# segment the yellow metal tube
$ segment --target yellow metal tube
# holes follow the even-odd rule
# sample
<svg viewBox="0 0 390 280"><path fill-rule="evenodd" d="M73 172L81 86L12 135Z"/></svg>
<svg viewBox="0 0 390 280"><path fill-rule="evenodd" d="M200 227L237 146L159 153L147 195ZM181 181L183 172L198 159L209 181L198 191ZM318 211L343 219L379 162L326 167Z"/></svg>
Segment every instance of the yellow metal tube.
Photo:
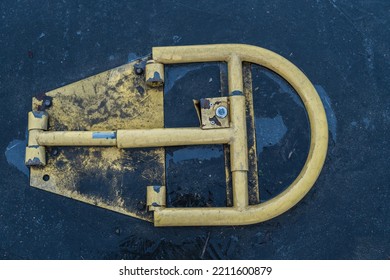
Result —
<svg viewBox="0 0 390 280"><path fill-rule="evenodd" d="M232 187L233 203L233 207L237 208L242 209L248 206L249 197L248 196L248 175L247 171L232 171Z"/></svg>
<svg viewBox="0 0 390 280"><path fill-rule="evenodd" d="M228 81L229 93L231 126L234 132L234 137L230 145L230 161L232 176L232 182L233 204L234 207L241 208L248 206L248 181L247 177L248 167L247 129L246 126L246 112L245 97L243 91L242 60L236 55L234 54L229 57L228 64Z"/></svg>
<svg viewBox="0 0 390 280"><path fill-rule="evenodd" d="M218 207L214 208L163 208L155 210L154 215L154 226L215 226L238 225L245 225L255 223L257 223L259 218L266 220L270 218L265 211L261 215L257 215L257 211L253 211L250 207L244 209L240 209L232 207ZM251 216L250 213L255 215Z"/></svg>
<svg viewBox="0 0 390 280"><path fill-rule="evenodd" d="M228 83L229 93L230 95L234 95L236 93L240 95L243 95L243 82L242 61L239 56L238 56L234 54L228 58Z"/></svg>
<svg viewBox="0 0 390 280"><path fill-rule="evenodd" d="M43 131L33 135L38 145L45 146L116 146L119 148L130 148L153 147L191 145L218 144L227 144L233 139L233 130L230 128L214 130L203 130L199 128L171 128L169 129L137 129L129 130L107 131Z"/></svg>
<svg viewBox="0 0 390 280"><path fill-rule="evenodd" d="M146 129L124 130L117 130L117 144L119 148L129 148L152 147L170 146L191 145L218 144L225 144L230 142L233 137L233 130L229 128L210 130L203 130L199 128L167 128L163 129Z"/></svg>
<svg viewBox="0 0 390 280"><path fill-rule="evenodd" d="M232 171L248 171L248 157L247 138L245 104L245 98L242 94L241 96L231 96L229 100L230 100L230 109L231 125L233 129L234 133L234 137L230 145L230 162Z"/></svg>
<svg viewBox="0 0 390 280"><path fill-rule="evenodd" d="M40 133L36 135L36 139L39 145L44 146L116 146L117 144L115 131L107 131L103 132L93 131L46 131Z"/></svg>

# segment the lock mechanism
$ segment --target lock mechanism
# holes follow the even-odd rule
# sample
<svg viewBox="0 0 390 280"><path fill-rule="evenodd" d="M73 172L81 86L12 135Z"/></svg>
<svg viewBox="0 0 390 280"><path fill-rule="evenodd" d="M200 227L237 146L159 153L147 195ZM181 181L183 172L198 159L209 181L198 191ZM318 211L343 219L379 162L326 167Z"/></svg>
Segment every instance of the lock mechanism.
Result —
<svg viewBox="0 0 390 280"><path fill-rule="evenodd" d="M30 166L30 184L35 187L138 218L153 221L155 226L219 226L252 224L268 220L285 212L299 202L313 186L325 161L328 141L328 127L324 109L316 90L306 76L292 63L275 53L255 46L232 44L214 45L159 47L153 48L152 57L147 57L50 92L33 100L33 111L29 113L29 137L26 152L26 165ZM311 130L310 150L304 167L294 182L284 191L270 200L253 205L249 203L248 174L252 160L252 146L248 146L247 111L248 96L244 93L243 62L258 64L280 75L294 88L302 100L307 111ZM172 208L166 203L169 186L165 186L164 146L201 145L222 143L231 150L227 175L231 180L232 205L223 207ZM169 64L226 61L228 68L228 97L206 98L194 102L200 121L200 127L178 128L164 128L163 117L163 100L164 66ZM130 179L141 184L131 193L127 194L128 190L122 186ZM94 195L104 183L108 186L106 190L109 200ZM86 190L82 185L86 174L92 175L92 189ZM128 197L140 195L139 188L144 188L143 197L136 203L128 201Z"/></svg>
<svg viewBox="0 0 390 280"><path fill-rule="evenodd" d="M228 97L217 97L213 98L203 98L199 100L193 100L196 111L198 115L199 120L201 129L209 129L226 128L230 127L229 110L229 102Z"/></svg>
<svg viewBox="0 0 390 280"><path fill-rule="evenodd" d="M228 104L228 97L220 97L218 98L204 98L200 100L199 105L200 103L201 121L201 129L205 129L228 128L230 126Z"/></svg>

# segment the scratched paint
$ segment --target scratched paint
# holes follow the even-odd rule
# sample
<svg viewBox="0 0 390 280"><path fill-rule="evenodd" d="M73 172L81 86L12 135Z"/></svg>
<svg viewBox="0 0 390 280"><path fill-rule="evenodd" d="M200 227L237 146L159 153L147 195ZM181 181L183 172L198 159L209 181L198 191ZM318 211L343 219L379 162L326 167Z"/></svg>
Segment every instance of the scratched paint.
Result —
<svg viewBox="0 0 390 280"><path fill-rule="evenodd" d="M95 139L115 139L116 137L116 132L95 132L92 134L92 138Z"/></svg>

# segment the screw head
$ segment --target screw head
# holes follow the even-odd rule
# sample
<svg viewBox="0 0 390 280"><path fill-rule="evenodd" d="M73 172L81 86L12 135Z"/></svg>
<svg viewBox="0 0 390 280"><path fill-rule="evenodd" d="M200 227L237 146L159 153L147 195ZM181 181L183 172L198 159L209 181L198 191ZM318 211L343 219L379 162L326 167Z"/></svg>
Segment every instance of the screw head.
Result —
<svg viewBox="0 0 390 280"><path fill-rule="evenodd" d="M221 106L217 108L216 111L216 116L219 118L225 118L227 116L228 112L227 108L223 106Z"/></svg>
<svg viewBox="0 0 390 280"><path fill-rule="evenodd" d="M44 105L45 107L49 107L53 104L52 103L50 99L46 99L45 101L44 99Z"/></svg>
<svg viewBox="0 0 390 280"><path fill-rule="evenodd" d="M137 66L135 68L135 72L137 75L141 75L144 71L141 67Z"/></svg>

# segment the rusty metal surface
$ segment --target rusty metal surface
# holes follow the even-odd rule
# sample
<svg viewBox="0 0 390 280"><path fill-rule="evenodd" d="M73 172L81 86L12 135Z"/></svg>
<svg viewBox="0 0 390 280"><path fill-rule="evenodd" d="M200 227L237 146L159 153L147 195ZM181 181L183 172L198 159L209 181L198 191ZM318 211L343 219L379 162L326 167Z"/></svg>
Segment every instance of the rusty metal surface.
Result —
<svg viewBox="0 0 390 280"><path fill-rule="evenodd" d="M151 214L146 213L146 186L151 185L165 185L165 157L163 148L125 150L114 147L65 147L49 149L47 167L31 167L30 185L34 187L131 216L146 220L151 220ZM132 128L156 128L163 127L163 99L162 88L149 88L145 86L144 76L135 72L135 65L143 64L144 58L49 92L33 99L33 110L45 110L49 115L49 131L68 130L110 130Z"/></svg>

